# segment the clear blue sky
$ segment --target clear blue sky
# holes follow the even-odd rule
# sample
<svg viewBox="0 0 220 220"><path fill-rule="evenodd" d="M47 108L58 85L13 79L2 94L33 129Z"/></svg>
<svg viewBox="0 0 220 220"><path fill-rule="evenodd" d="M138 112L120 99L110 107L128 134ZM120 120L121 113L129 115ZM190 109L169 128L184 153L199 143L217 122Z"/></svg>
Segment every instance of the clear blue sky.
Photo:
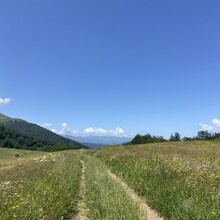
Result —
<svg viewBox="0 0 220 220"><path fill-rule="evenodd" d="M184 136L194 136L201 127L200 122L211 126L214 119L220 120L220 1L186 0L182 1L158 0L154 1L142 0L133 1L127 0L111 0L107 1L87 0L46 0L11 0L1 0L0 8L0 112L13 117L22 118L31 122L42 124L51 123L53 128L57 130L61 129L61 123L66 122L69 128L81 132L87 128L100 128L113 131L118 126L123 129L126 134L147 133L169 137L171 133L178 131ZM13 100L6 105L5 98Z"/></svg>

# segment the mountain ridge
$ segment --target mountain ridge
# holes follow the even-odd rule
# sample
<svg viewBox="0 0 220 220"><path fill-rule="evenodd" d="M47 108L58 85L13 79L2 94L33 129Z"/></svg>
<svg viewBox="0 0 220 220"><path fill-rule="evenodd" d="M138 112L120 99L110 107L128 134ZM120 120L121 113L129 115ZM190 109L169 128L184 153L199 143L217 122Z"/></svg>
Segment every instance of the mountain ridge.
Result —
<svg viewBox="0 0 220 220"><path fill-rule="evenodd" d="M1 113L0 114L0 122L4 122L11 119L11 118Z"/></svg>
<svg viewBox="0 0 220 220"><path fill-rule="evenodd" d="M0 125L17 132L32 138L39 141L44 141L52 143L64 144L70 146L77 148L87 148L84 145L74 140L72 140L54 133L36 124L28 122L22 119L16 118L11 118L1 113L0 114Z"/></svg>
<svg viewBox="0 0 220 220"><path fill-rule="evenodd" d="M85 143L87 146L91 146L91 147L95 146L99 147L97 146L114 145L123 144L128 142L131 141L132 138L131 137L127 137L109 136L98 136L94 135L84 136L76 136L68 135L64 137L66 137L70 139L73 139L81 143Z"/></svg>

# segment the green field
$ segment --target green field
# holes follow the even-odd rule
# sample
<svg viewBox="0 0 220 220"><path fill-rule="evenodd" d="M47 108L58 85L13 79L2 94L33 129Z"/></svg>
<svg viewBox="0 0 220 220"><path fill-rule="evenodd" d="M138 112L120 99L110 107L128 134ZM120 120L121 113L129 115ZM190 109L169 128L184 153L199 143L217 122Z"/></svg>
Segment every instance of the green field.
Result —
<svg viewBox="0 0 220 220"><path fill-rule="evenodd" d="M32 151L16 149L0 148L0 160L5 159L14 159L16 157L24 157L22 158L32 156L42 155L45 153L37 151L36 153L36 151Z"/></svg>
<svg viewBox="0 0 220 220"><path fill-rule="evenodd" d="M141 200L146 203L164 219L209 219L220 220L220 142L196 141L194 142L170 142L129 146L114 146L89 150L73 150L56 153L43 153L0 148L0 219L67 219L80 219L78 215L92 219L148 219L141 213L140 204L131 197L127 189L123 187L109 175L110 171L114 174L137 194Z"/></svg>

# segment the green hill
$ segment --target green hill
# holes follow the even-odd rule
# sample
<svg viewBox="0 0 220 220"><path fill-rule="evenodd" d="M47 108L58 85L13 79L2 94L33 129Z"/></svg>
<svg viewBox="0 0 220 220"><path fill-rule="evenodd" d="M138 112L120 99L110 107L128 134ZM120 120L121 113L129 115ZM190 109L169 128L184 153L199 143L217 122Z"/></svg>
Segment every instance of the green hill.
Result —
<svg viewBox="0 0 220 220"><path fill-rule="evenodd" d="M26 121L21 119L11 118L2 114L0 114L0 126L4 126L6 128L19 133L28 137L32 138L37 141L43 141L54 145L55 144L66 145L70 147L72 148L70 149L79 148L85 148L85 146L80 143L73 140L68 139L54 133L40 126Z"/></svg>
<svg viewBox="0 0 220 220"><path fill-rule="evenodd" d="M27 150L47 151L56 151L60 150L77 149L82 147L66 144L51 142L39 140L37 140L32 137L30 137L15 131L7 128L3 126L0 126L0 147L5 148L11 148Z"/></svg>
<svg viewBox="0 0 220 220"><path fill-rule="evenodd" d="M7 116L0 113L0 123L6 122L6 121L11 119L11 118Z"/></svg>

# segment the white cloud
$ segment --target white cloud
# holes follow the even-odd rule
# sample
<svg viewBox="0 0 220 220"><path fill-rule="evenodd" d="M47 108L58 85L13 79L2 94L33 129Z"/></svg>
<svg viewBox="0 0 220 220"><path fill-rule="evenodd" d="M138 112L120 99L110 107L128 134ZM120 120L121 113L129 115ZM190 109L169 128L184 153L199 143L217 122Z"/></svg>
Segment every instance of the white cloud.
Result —
<svg viewBox="0 0 220 220"><path fill-rule="evenodd" d="M219 133L217 132L220 132L220 120L219 120L215 118L215 119L212 120L212 124L211 125L200 123L201 129L199 130L206 130L213 133L215 132Z"/></svg>
<svg viewBox="0 0 220 220"><path fill-rule="evenodd" d="M124 132L124 130L122 128L118 127L115 129L115 132L118 134L123 134Z"/></svg>
<svg viewBox="0 0 220 220"><path fill-rule="evenodd" d="M86 136L90 135L101 136L114 136L123 137L128 136L130 135L126 135L123 129L118 126L113 130L109 130L102 128L93 127L89 127L81 131L72 130L65 121L61 125L61 129L56 129L52 128L52 124L51 123L39 124L38 125L47 129L48 129L53 132L63 136L67 135L78 136Z"/></svg>
<svg viewBox="0 0 220 220"><path fill-rule="evenodd" d="M0 105L5 105L9 104L12 100L9 98L0 98Z"/></svg>
<svg viewBox="0 0 220 220"><path fill-rule="evenodd" d="M68 135L62 130L58 131L56 133L63 136L66 135Z"/></svg>
<svg viewBox="0 0 220 220"><path fill-rule="evenodd" d="M109 132L115 135L121 135L125 133L123 129L119 127L118 127L114 130L109 130Z"/></svg>
<svg viewBox="0 0 220 220"><path fill-rule="evenodd" d="M217 119L213 119L212 122L215 126L219 127L220 125L220 120Z"/></svg>
<svg viewBox="0 0 220 220"><path fill-rule="evenodd" d="M90 128L86 128L84 131L85 134L96 135L101 135L114 136L112 135L119 136L124 136L124 130L122 128L118 127L114 130L107 130L102 128L98 128L88 127Z"/></svg>
<svg viewBox="0 0 220 220"><path fill-rule="evenodd" d="M94 127L96 128L88 127L90 128L86 128L84 131L84 133L89 134L104 134L108 133L108 131L102 128L98 128Z"/></svg>
<svg viewBox="0 0 220 220"><path fill-rule="evenodd" d="M40 126L48 129L49 128L53 125L50 123L45 123L43 124L37 124Z"/></svg>
<svg viewBox="0 0 220 220"><path fill-rule="evenodd" d="M91 127L87 128L83 131L86 133L91 133L95 132L93 128Z"/></svg>
<svg viewBox="0 0 220 220"><path fill-rule="evenodd" d="M52 132L57 133L57 130L55 129L51 129Z"/></svg>
<svg viewBox="0 0 220 220"><path fill-rule="evenodd" d="M61 135L72 135L73 132L71 130L66 122L65 122L63 123L62 124L62 129L61 130L56 132L57 133Z"/></svg>
<svg viewBox="0 0 220 220"><path fill-rule="evenodd" d="M63 130L64 129L68 129L68 127L67 123L63 122L65 123L62 123Z"/></svg>

